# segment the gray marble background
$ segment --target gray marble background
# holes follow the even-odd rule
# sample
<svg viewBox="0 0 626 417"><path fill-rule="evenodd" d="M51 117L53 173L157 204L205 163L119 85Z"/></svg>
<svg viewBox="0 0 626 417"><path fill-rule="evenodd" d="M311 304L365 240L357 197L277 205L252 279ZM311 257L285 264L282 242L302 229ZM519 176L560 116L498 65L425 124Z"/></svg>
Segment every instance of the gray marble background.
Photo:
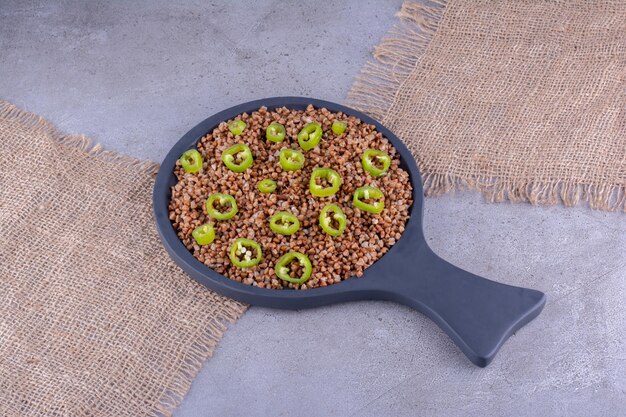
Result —
<svg viewBox="0 0 626 417"><path fill-rule="evenodd" d="M559 416L626 416L626 214L598 212L587 208L537 207L525 204L488 204L477 193L461 192L425 201L425 232L430 245L440 256L472 272L501 282L538 288L549 295L543 314L511 338L486 370L474 367L433 323L408 308L384 302L361 302L303 311L278 311L253 307L225 334L213 357L202 370L175 416ZM47 118L67 132L84 133L113 150L160 162L172 144L197 122L222 109L252 99L278 95L303 95L341 102L372 49L394 23L401 0L207 2L203 1L35 1L0 0L0 97Z"/></svg>

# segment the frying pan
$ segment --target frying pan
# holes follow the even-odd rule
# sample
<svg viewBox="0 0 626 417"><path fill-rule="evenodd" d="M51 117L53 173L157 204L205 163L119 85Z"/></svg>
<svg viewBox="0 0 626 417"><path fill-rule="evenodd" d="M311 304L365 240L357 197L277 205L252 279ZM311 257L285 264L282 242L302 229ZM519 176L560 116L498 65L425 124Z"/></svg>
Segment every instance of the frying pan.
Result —
<svg viewBox="0 0 626 417"><path fill-rule="evenodd" d="M157 228L163 243L171 258L191 277L212 290L242 302L260 306L284 309L301 309L354 300L390 300L409 306L425 314L444 330L471 362L481 367L488 365L508 337L539 314L545 303L545 295L540 291L493 282L463 270L438 257L428 246L422 230L423 200L422 182L416 162L407 148L394 134L374 119L360 112L335 103L303 97L275 97L243 103L218 113L201 122L182 137L173 147L164 160L157 175L153 195L153 208ZM303 110L310 104L354 116L372 125L389 140L400 154L400 164L409 174L413 189L413 201L408 222L402 236L383 257L366 269L361 279L354 277L326 287L303 290L280 290L261 288L234 281L212 270L196 259L180 241L169 219L168 210L172 187L177 181L173 173L176 161L184 151L195 147L196 143L220 123L244 112L250 113L265 105L270 110L283 106L296 110Z"/></svg>

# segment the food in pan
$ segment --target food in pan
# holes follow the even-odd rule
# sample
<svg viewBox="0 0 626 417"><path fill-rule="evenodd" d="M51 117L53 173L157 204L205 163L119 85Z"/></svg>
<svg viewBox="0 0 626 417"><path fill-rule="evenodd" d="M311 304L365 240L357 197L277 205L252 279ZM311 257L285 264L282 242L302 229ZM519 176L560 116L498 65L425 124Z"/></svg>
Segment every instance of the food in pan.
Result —
<svg viewBox="0 0 626 417"><path fill-rule="evenodd" d="M378 177L386 173L390 166L391 160L388 154L382 151L374 149L366 149L363 153L361 162L364 170L375 177Z"/></svg>
<svg viewBox="0 0 626 417"><path fill-rule="evenodd" d="M283 211L276 214L271 217L269 223L270 229L274 232L279 234L288 236L292 235L298 231L300 227L299 219L293 214L287 211Z"/></svg>
<svg viewBox="0 0 626 417"><path fill-rule="evenodd" d="M253 163L253 157L250 149L245 143L238 143L223 151L221 158L224 164L231 170L238 173L246 171Z"/></svg>
<svg viewBox="0 0 626 417"><path fill-rule="evenodd" d="M192 235L198 245L207 245L212 243L215 237L215 231L213 225L208 223L197 227L193 230Z"/></svg>
<svg viewBox="0 0 626 417"><path fill-rule="evenodd" d="M282 148L279 153L279 160L281 168L286 171L295 171L300 170L304 166L305 160L304 155L300 152L296 150L288 148Z"/></svg>
<svg viewBox="0 0 626 417"><path fill-rule="evenodd" d="M284 281L294 284L304 284L310 277L312 273L312 265L308 256L300 252L292 251L284 255L276 262L275 271L277 277ZM295 261L295 265L293 265L293 261Z"/></svg>
<svg viewBox="0 0 626 417"><path fill-rule="evenodd" d="M309 182L309 190L312 195L318 197L328 197L337 193L341 185L341 177L336 171L330 168L314 168L311 174Z"/></svg>
<svg viewBox="0 0 626 417"><path fill-rule="evenodd" d="M210 195L206 201L206 214L211 218L218 220L229 220L237 214L238 210L237 204L235 199L232 195L219 193L215 193Z"/></svg>
<svg viewBox="0 0 626 417"><path fill-rule="evenodd" d="M328 204L322 208L319 218L319 226L329 235L336 237L341 235L345 229L347 223L347 219L340 207L335 204Z"/></svg>
<svg viewBox="0 0 626 417"><path fill-rule="evenodd" d="M400 167L399 154L374 126L348 115L308 106L306 110L294 110L283 107L271 110L263 107L249 114L244 113L222 123L198 142L196 148L186 151L178 161L174 172L178 181L173 187L169 207L170 219L180 239L198 260L219 273L245 284L274 289L306 289L326 286L362 274L364 270L387 252L401 236L408 220L412 191L408 173Z"/></svg>
<svg viewBox="0 0 626 417"><path fill-rule="evenodd" d="M230 131L234 136L238 136L242 134L245 130L247 126L246 122L240 119L234 119L236 120L232 120L229 124L228 127Z"/></svg>
<svg viewBox="0 0 626 417"><path fill-rule="evenodd" d="M271 178L267 178L262 180L257 184L257 186L260 192L265 193L271 193L275 191L277 187L277 186L276 182Z"/></svg>
<svg viewBox="0 0 626 417"><path fill-rule="evenodd" d="M238 238L232 242L229 252L229 257L232 264L237 267L242 268L249 268L257 265L262 260L262 250L260 245L254 240L243 238Z"/></svg>
<svg viewBox="0 0 626 417"><path fill-rule="evenodd" d="M334 120L331 126L331 131L337 135L340 135L345 131L347 127L347 123L345 121L339 120Z"/></svg>
<svg viewBox="0 0 626 417"><path fill-rule="evenodd" d="M281 123L274 122L269 125L266 129L266 137L269 141L277 143L281 142L285 139L286 133L285 127Z"/></svg>
<svg viewBox="0 0 626 417"><path fill-rule="evenodd" d="M299 132L297 136L299 146L305 151L308 151L315 148L319 143L322 137L323 133L322 127L319 123L315 122L311 122L306 124Z"/></svg>
<svg viewBox="0 0 626 417"><path fill-rule="evenodd" d="M182 167L185 172L193 173L197 173L202 169L203 163L202 157L200 153L195 149L191 149L183 153L179 161Z"/></svg>
<svg viewBox="0 0 626 417"><path fill-rule="evenodd" d="M370 186L365 186L355 189L353 196L353 203L355 207L364 211L377 214L383 212L385 205L384 198L384 193L378 188Z"/></svg>

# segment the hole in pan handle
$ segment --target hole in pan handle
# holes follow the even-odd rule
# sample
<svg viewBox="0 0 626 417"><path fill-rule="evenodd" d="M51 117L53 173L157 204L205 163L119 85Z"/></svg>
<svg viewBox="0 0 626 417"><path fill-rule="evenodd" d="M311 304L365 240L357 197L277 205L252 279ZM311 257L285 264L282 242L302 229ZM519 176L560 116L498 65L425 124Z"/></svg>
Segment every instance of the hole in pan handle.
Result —
<svg viewBox="0 0 626 417"><path fill-rule="evenodd" d="M371 266L373 275L384 277L376 280L380 292L377 297L397 302L413 308L426 315L445 331L462 351L475 365L482 367L487 366L510 335L539 315L545 303L545 294L536 290L512 286L492 281L470 273L438 257L424 241L417 249L415 244L401 248L409 252L393 258L393 262L379 262Z"/></svg>

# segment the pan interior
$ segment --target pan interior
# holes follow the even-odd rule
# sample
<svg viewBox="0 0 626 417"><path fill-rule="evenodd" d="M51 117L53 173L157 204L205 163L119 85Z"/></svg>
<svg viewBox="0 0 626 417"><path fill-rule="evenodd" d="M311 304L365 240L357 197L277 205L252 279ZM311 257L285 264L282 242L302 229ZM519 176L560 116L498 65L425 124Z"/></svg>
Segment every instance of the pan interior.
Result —
<svg viewBox="0 0 626 417"><path fill-rule="evenodd" d="M204 285L218 292L246 302L252 302L250 296L255 301L261 294L274 300L286 297L308 298L318 294L342 291L350 281L362 281L375 278L367 274L370 267L366 269L363 276L357 279L353 277L338 283L324 287L305 290L280 290L255 287L232 280L214 271L199 261L187 250L179 239L169 219L168 207L171 196L171 187L176 184L177 180L173 172L176 161L183 152L194 147L199 140L222 122L244 112L250 113L263 105L271 110L278 107L285 107L296 110L303 110L310 104L316 107L325 107L332 112L340 112L360 118L364 122L375 125L377 130L390 141L400 155L400 167L408 172L413 191L412 195L413 203L409 208L409 218L405 227L418 230L418 235L423 236L421 231L422 203L423 194L421 180L417 166L409 150L394 134L377 121L360 112L335 103L310 98L294 97L277 97L248 102L223 111L212 116L200 123L181 138L170 151L161 165L155 184L153 199L153 207L158 230L163 242L171 257L190 275ZM402 237L390 250L375 263L391 256L395 248L403 241ZM264 305L275 306L270 303L260 303Z"/></svg>

